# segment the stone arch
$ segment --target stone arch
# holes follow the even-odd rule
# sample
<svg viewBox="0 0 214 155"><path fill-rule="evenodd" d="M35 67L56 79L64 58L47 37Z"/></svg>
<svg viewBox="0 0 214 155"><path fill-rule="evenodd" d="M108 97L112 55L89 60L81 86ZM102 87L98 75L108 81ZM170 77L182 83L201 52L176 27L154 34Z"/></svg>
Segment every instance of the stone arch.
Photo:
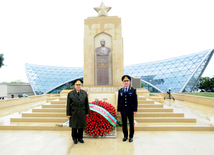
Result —
<svg viewBox="0 0 214 155"><path fill-rule="evenodd" d="M112 46L113 48L112 41L112 36L109 34L105 32L103 32L96 34L94 37L94 54L95 66L94 64L95 70L94 68L95 74L94 72L95 78L94 77L95 82L94 80L95 85L97 85L97 63L96 61L97 59L95 50L96 48L101 46L100 44L100 40L103 39L104 39L106 43L105 46L110 48L111 50L110 54L109 55L109 85L113 85L113 78L111 77L113 77L112 73L113 75L113 70L112 66L113 68L112 63L113 65L112 59L113 61L112 57L112 53L113 51Z"/></svg>

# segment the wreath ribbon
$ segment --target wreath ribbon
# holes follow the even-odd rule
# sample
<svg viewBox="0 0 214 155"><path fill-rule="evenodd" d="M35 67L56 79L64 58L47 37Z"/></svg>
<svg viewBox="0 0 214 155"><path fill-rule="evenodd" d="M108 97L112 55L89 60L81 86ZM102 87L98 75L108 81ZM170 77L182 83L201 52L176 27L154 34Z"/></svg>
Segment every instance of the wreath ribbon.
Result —
<svg viewBox="0 0 214 155"><path fill-rule="evenodd" d="M97 105L91 104L89 104L89 106L90 110L94 111L100 114L101 115L107 120L115 127L116 127L117 121L107 110Z"/></svg>

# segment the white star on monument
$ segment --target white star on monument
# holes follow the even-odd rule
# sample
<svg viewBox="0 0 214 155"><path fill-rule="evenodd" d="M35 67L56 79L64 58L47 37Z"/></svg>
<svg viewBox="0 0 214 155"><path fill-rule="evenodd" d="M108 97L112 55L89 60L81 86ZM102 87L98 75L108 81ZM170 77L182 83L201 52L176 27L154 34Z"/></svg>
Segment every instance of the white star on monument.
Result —
<svg viewBox="0 0 214 155"><path fill-rule="evenodd" d="M98 16L108 16L108 11L112 8L110 7L106 7L103 2L102 2L100 6L101 7L95 7L94 9L98 12Z"/></svg>

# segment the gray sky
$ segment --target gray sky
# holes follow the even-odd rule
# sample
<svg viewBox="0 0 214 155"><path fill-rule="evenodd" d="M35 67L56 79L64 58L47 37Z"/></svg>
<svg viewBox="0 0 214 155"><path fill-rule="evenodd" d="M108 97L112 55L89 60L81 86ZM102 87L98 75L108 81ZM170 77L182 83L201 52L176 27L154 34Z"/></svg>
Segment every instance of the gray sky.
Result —
<svg viewBox="0 0 214 155"><path fill-rule="evenodd" d="M83 49L84 27L84 18L97 16L97 12L93 8L100 6L102 1L98 0L81 0L77 1L69 0L0 0L0 53L4 54L5 60L4 62L6 66L0 69L0 82L4 81L9 82L20 79L25 82L28 82L25 71L25 63L39 64L43 65L77 67L83 67ZM108 14L110 16L119 16L122 20L122 34L124 41L124 65L148 62L199 52L207 49L214 48L214 25L213 0L136 0L129 1L119 0L103 1L106 6L112 7ZM214 59L213 57L203 75L211 77L214 75Z"/></svg>

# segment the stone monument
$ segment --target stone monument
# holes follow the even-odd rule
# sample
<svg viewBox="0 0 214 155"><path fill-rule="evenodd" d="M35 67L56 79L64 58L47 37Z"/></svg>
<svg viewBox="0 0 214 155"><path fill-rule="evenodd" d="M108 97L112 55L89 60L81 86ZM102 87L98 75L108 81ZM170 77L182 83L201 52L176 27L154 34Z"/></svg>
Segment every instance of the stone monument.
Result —
<svg viewBox="0 0 214 155"><path fill-rule="evenodd" d="M124 73L123 50L123 42L121 26L121 19L116 16L108 16L108 12L112 7L106 7L102 2L100 6L101 7L97 7L93 8L98 12L98 17L88 17L84 22L84 80L84 87L97 87L95 86L121 87L122 85L121 78Z"/></svg>

